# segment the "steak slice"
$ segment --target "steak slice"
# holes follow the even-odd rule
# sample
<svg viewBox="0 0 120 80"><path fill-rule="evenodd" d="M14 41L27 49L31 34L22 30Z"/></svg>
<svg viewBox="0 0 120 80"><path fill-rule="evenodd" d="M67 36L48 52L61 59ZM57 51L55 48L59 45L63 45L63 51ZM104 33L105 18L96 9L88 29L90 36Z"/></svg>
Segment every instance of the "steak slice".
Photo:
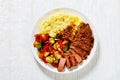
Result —
<svg viewBox="0 0 120 80"><path fill-rule="evenodd" d="M71 64L70 61L69 56L65 56L66 62L66 66L68 69L71 68Z"/></svg>
<svg viewBox="0 0 120 80"><path fill-rule="evenodd" d="M75 58L72 54L71 56L71 52L68 50L69 55L70 57L70 61L72 66L76 66L76 63Z"/></svg>
<svg viewBox="0 0 120 80"><path fill-rule="evenodd" d="M58 65L58 70L59 72L63 71L65 65L66 59L65 58L61 58Z"/></svg>
<svg viewBox="0 0 120 80"><path fill-rule="evenodd" d="M72 46L69 47L72 49L83 58L84 57L87 55L87 52L79 48Z"/></svg>
<svg viewBox="0 0 120 80"><path fill-rule="evenodd" d="M81 63L82 61L82 59L74 50L70 49L69 50L72 54L72 56L74 56L77 63Z"/></svg>
<svg viewBox="0 0 120 80"><path fill-rule="evenodd" d="M64 52L64 57L66 60L66 66L68 69L71 68L70 56L69 55L68 50L65 54Z"/></svg>

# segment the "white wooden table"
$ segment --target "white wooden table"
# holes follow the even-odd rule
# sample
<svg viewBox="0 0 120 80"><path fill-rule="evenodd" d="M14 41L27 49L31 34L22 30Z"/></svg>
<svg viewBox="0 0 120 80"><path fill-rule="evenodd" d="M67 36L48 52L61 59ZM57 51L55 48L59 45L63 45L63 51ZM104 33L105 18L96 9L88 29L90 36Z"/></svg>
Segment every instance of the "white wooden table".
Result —
<svg viewBox="0 0 120 80"><path fill-rule="evenodd" d="M0 80L120 80L120 0L0 0ZM97 31L99 41L99 45L97 53L98 53L97 57L93 61L91 66L90 66L82 72L79 72L67 75L59 75L51 73L42 68L35 60L32 55L30 39L31 39L31 32L33 28L35 23L41 15L50 10L59 7L63 7L72 8L77 10L85 14L91 20L95 27L96 33Z"/></svg>

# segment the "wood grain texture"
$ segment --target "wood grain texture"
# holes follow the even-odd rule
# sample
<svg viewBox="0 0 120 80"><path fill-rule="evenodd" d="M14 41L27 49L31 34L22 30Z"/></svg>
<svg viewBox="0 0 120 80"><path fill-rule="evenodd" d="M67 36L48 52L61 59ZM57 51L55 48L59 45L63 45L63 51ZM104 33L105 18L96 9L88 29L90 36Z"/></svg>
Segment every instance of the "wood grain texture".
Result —
<svg viewBox="0 0 120 80"><path fill-rule="evenodd" d="M120 10L120 0L0 0L0 80L119 80L120 78L120 63L119 65L120 57L120 44L119 46L120 40ZM55 8L61 8L59 7L64 7L71 8L75 9L83 13L91 20L98 35L99 43L98 49L96 53L98 53L95 57L83 70L70 74L64 75L60 75L53 73L50 72L46 70L40 65L37 63L33 57L32 52L30 47L32 43L30 41L31 37L31 33L35 23L39 18L43 14L48 11Z"/></svg>

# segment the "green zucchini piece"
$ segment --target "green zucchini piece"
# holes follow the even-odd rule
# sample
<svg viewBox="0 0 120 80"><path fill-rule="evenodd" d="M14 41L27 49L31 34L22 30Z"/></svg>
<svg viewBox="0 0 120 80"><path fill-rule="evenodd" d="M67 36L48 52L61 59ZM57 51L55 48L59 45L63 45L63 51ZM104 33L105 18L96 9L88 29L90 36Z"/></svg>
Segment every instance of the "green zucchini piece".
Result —
<svg viewBox="0 0 120 80"><path fill-rule="evenodd" d="M41 43L36 42L35 45L37 49L40 49L42 47Z"/></svg>
<svg viewBox="0 0 120 80"><path fill-rule="evenodd" d="M68 44L64 45L63 51L66 52L68 49Z"/></svg>
<svg viewBox="0 0 120 80"><path fill-rule="evenodd" d="M55 43L55 39L53 38L49 38L49 40L53 45Z"/></svg>

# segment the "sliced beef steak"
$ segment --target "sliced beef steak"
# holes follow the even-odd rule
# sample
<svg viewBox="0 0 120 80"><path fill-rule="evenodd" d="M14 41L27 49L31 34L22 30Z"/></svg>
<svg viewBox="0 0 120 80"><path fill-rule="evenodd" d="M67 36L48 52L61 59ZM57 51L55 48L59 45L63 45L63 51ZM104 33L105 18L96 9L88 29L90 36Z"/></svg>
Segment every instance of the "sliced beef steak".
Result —
<svg viewBox="0 0 120 80"><path fill-rule="evenodd" d="M72 53L68 50L67 52L70 58L69 57L71 64L71 66L75 66L76 64L76 63L75 59L73 55L70 54Z"/></svg>
<svg viewBox="0 0 120 80"><path fill-rule="evenodd" d="M82 59L74 50L70 49L69 48L69 52L70 50L72 57L73 55L77 63L83 62L82 61Z"/></svg>
<svg viewBox="0 0 120 80"><path fill-rule="evenodd" d="M69 56L65 56L66 62L66 66L68 69L71 68L71 65Z"/></svg>
<svg viewBox="0 0 120 80"><path fill-rule="evenodd" d="M76 66L76 62L74 56L70 55L70 59L72 66Z"/></svg>
<svg viewBox="0 0 120 80"><path fill-rule="evenodd" d="M67 52L65 52L62 56L65 58L61 58L59 62L58 69L58 71L62 71L62 69L63 71L65 64L68 69L72 67L77 65L77 64L82 62L83 60L87 58L90 53L91 49L93 48L94 42L94 38L92 34L92 31L89 24L83 23L81 23L77 28L76 30L75 26L77 25L73 25L73 24L69 26L66 26L68 27L56 35L56 38L59 39L64 40L62 41L67 40L69 43L69 48Z"/></svg>
<svg viewBox="0 0 120 80"><path fill-rule="evenodd" d="M70 56L69 55L68 50L65 54L64 52L64 56L66 60L66 66L68 69L71 68Z"/></svg>
<svg viewBox="0 0 120 80"><path fill-rule="evenodd" d="M73 46L70 46L71 50L72 49L83 58L83 57L87 55L87 52L83 50Z"/></svg>
<svg viewBox="0 0 120 80"><path fill-rule="evenodd" d="M65 58L61 58L58 65L58 71L60 72L64 70L65 62L66 64L66 59Z"/></svg>
<svg viewBox="0 0 120 80"><path fill-rule="evenodd" d="M75 25L73 24L71 25L70 25L65 29L63 31L62 30L60 34L59 32L56 36L56 38L61 39L66 39L70 41L73 40L75 33L74 35L75 31Z"/></svg>

